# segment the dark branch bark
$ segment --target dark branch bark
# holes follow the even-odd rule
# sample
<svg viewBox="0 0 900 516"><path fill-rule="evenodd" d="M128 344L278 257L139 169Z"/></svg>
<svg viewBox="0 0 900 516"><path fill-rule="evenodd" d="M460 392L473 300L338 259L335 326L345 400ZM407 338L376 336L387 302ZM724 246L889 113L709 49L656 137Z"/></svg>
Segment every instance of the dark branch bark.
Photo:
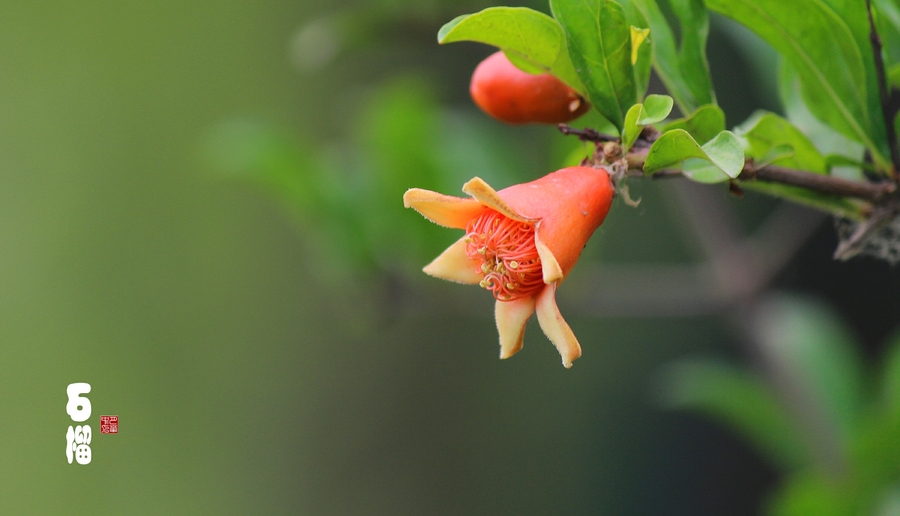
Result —
<svg viewBox="0 0 900 516"><path fill-rule="evenodd" d="M886 199L888 195L896 191L896 185L892 183L875 183L849 180L833 176L808 172L771 165L768 165L754 170L752 163L747 163L737 179L741 181L751 181L755 180L796 186L820 193L862 199L876 203Z"/></svg>
<svg viewBox="0 0 900 516"><path fill-rule="evenodd" d="M888 200L889 196L897 191L897 186L894 182L877 183L849 180L833 176L771 165L756 168L752 161L748 160L737 179L739 181L763 181L800 187L815 192L843 197L857 198L872 202L877 204ZM647 150L630 154L626 158L630 169L640 171L646 158ZM664 170L653 174L653 178L681 177L681 172L677 170Z"/></svg>
<svg viewBox="0 0 900 516"><path fill-rule="evenodd" d="M577 136L580 140L597 143L601 143L613 141L619 141L619 137L602 133L590 128L586 128L582 130L574 128L565 124L558 124L558 130L564 135L572 135Z"/></svg>

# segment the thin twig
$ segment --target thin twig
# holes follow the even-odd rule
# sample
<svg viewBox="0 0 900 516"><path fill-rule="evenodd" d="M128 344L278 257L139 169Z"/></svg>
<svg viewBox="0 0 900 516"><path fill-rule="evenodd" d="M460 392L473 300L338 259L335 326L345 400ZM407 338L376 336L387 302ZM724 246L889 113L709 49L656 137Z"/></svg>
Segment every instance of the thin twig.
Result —
<svg viewBox="0 0 900 516"><path fill-rule="evenodd" d="M586 128L582 130L574 128L565 124L558 124L559 131L564 135L576 135L580 140L598 143L614 141L619 141L619 137L602 133L590 128Z"/></svg>
<svg viewBox="0 0 900 516"><path fill-rule="evenodd" d="M882 112L884 119L886 134L889 143L892 165L891 177L897 180L900 173L900 146L898 142L893 122L893 117L890 111L890 100L887 88L887 80L884 61L882 53L883 43L877 31L872 13L871 0L866 0L868 19L870 30L869 37L872 48L879 90Z"/></svg>
<svg viewBox="0 0 900 516"><path fill-rule="evenodd" d="M875 210L870 217L859 224L854 232L846 239L842 239L834 253L834 259L841 260L848 260L859 253L870 235L897 215L896 207L888 206Z"/></svg>

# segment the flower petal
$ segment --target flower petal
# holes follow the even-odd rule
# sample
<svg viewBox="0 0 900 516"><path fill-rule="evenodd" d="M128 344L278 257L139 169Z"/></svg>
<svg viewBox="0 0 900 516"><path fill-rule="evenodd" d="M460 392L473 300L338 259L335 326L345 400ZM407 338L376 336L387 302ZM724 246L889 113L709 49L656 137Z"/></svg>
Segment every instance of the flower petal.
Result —
<svg viewBox="0 0 900 516"><path fill-rule="evenodd" d="M564 275L563 271L552 252L540 238L540 230L535 231L535 243L541 262L543 278L544 283L549 284L557 282L563 279Z"/></svg>
<svg viewBox="0 0 900 516"><path fill-rule="evenodd" d="M540 325L545 334L557 348L562 358L563 365L567 368L572 367L572 361L581 356L581 348L574 334L559 312L555 298L555 294L558 283L552 283L547 285L537 297L536 308L537 317Z"/></svg>
<svg viewBox="0 0 900 516"><path fill-rule="evenodd" d="M522 348L526 324L535 309L535 297L525 297L510 301L497 301L495 305L495 315L500 341L500 359L509 358Z"/></svg>
<svg viewBox="0 0 900 516"><path fill-rule="evenodd" d="M498 192L504 201L520 213L540 219L538 230L540 240L552 253L564 275L568 275L576 263L587 241L608 214L613 198L614 190L606 170L587 167L569 167L552 173L529 183L513 185ZM552 273L544 278L553 278Z"/></svg>
<svg viewBox="0 0 900 516"><path fill-rule="evenodd" d="M466 229L468 222L480 214L484 208L477 200L444 195L439 193L428 190L414 188L408 190L403 197L405 207L414 209L433 222L445 227L461 229Z"/></svg>
<svg viewBox="0 0 900 516"><path fill-rule="evenodd" d="M469 259L466 253L466 247L465 236L449 247L440 255L423 269L425 273L438 278L465 284L478 284L485 276L478 272L477 263Z"/></svg>
<svg viewBox="0 0 900 516"><path fill-rule="evenodd" d="M495 190L479 177L475 177L463 185L462 191L470 195L481 204L498 212L509 218L517 221L533 223L538 221L538 219L529 218L519 214L505 202Z"/></svg>

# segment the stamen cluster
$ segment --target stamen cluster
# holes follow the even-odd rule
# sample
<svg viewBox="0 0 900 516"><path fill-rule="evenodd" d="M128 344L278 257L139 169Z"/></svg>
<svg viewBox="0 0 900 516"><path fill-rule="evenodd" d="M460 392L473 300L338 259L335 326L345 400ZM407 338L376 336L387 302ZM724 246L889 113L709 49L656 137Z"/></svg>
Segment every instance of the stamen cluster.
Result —
<svg viewBox="0 0 900 516"><path fill-rule="evenodd" d="M484 275L484 279L480 282L480 286L491 291L497 300L508 301L534 295L544 286L541 263L535 243L535 228L533 224L513 220L494 210L486 209L483 213L469 222L467 226L466 243L466 253L470 259L480 262L479 273Z"/></svg>

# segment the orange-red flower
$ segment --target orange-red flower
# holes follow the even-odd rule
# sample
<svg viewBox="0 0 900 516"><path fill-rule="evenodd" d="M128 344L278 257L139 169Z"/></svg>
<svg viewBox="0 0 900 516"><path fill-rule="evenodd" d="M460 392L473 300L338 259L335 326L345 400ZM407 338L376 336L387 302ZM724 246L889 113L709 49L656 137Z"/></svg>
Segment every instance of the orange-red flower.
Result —
<svg viewBox="0 0 900 516"><path fill-rule="evenodd" d="M568 367L581 355L581 348L572 331L559 312L555 298L557 287L575 265L587 240L607 216L613 197L613 188L606 170L586 167L571 167L557 171L537 180L496 191L477 176L466 183L462 190L472 198L459 198L421 189L409 189L404 196L404 206L413 208L430 220L445 227L464 229L467 233L422 270L428 274L439 278L466 284L477 284L492 291L496 299L495 314L500 340L500 358L508 358L521 349L527 321L535 311L542 329L561 354L563 366Z"/></svg>
<svg viewBox="0 0 900 516"><path fill-rule="evenodd" d="M470 93L474 101L484 112L501 121L512 124L542 123L555 124L569 122L583 115L590 109L590 105L574 90L551 74L531 74L523 71L513 65L502 51L498 51L487 58L476 67L470 83Z"/></svg>

